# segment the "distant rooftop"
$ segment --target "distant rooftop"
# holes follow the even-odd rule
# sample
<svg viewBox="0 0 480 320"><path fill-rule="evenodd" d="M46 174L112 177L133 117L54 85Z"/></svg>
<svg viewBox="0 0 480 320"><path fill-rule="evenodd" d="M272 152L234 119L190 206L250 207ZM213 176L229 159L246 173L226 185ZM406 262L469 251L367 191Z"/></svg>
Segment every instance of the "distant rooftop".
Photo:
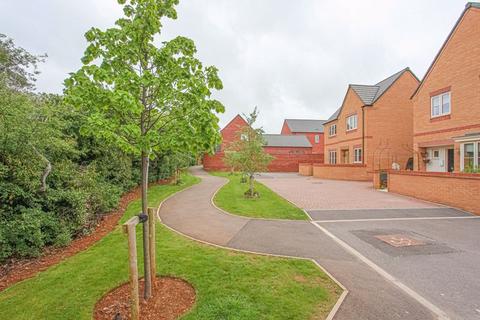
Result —
<svg viewBox="0 0 480 320"><path fill-rule="evenodd" d="M271 134L264 134L263 136L266 142L266 146L275 147L310 147L312 146L306 136L300 135L291 135Z"/></svg>
<svg viewBox="0 0 480 320"><path fill-rule="evenodd" d="M303 119L285 119L286 122L288 126L292 132L317 133L321 133L325 131L323 125L326 120Z"/></svg>

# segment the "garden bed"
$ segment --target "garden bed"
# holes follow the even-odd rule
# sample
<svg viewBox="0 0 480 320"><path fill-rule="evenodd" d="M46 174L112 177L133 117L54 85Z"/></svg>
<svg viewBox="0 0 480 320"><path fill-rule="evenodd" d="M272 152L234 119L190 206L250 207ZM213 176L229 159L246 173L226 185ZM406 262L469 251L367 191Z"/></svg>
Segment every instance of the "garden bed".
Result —
<svg viewBox="0 0 480 320"><path fill-rule="evenodd" d="M140 300L140 319L145 320L173 320L178 318L192 308L195 302L195 290L191 285L182 279L171 277L158 277L154 282L152 289L152 297L147 301L143 299ZM131 319L131 313L130 302L131 296L130 283L126 283L108 292L95 306L94 315L94 320L111 320L119 317L123 320ZM139 290L141 296L144 288L144 282L142 278L139 282Z"/></svg>
<svg viewBox="0 0 480 320"><path fill-rule="evenodd" d="M51 247L45 249L41 257L30 259L11 259L6 263L0 266L0 292L15 283L26 279L32 277L39 272L43 271L67 258L76 254L88 248L105 236L115 228L125 211L130 202L140 197L140 187L137 187L126 193L121 198L117 210L103 216L98 222L94 230L89 234L75 239L66 247L55 248ZM169 180L163 180L151 185L164 184Z"/></svg>

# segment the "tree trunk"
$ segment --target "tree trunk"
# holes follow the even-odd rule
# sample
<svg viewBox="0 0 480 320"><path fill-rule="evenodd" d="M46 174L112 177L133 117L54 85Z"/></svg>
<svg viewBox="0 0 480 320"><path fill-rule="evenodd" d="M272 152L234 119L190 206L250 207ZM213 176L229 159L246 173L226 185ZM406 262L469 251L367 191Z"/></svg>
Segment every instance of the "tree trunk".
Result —
<svg viewBox="0 0 480 320"><path fill-rule="evenodd" d="M149 245L149 230L148 223L144 221L143 226L143 244L144 266L144 274L145 280L144 293L144 297L147 301L151 296L151 281L152 281L150 269L150 258L149 254L150 250ZM147 195L148 189L148 179L149 159L148 152L142 151L141 159L142 158L141 164L142 176L141 186L142 200L142 214L148 215L148 199Z"/></svg>
<svg viewBox="0 0 480 320"><path fill-rule="evenodd" d="M254 195L254 175L252 174L251 173L249 178L250 186L250 196L253 197Z"/></svg>
<svg viewBox="0 0 480 320"><path fill-rule="evenodd" d="M46 180L52 170L52 166L50 161L42 154L39 152L35 146L32 146L34 152L46 162L46 166L42 174L41 179L41 186L39 189L39 191L43 193L44 192L47 190L47 184Z"/></svg>

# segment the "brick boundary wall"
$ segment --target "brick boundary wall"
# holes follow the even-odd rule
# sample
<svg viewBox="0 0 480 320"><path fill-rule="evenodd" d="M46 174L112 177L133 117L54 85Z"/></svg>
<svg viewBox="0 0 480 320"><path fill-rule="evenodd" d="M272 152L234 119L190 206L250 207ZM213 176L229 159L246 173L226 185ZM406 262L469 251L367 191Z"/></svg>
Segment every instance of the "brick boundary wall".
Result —
<svg viewBox="0 0 480 320"><path fill-rule="evenodd" d="M389 171L388 178L388 191L428 201L434 202L458 208L480 215L480 174L444 173L421 172L403 171Z"/></svg>
<svg viewBox="0 0 480 320"><path fill-rule="evenodd" d="M302 154L274 153L270 150L266 151L276 158L268 166L268 172L299 172L299 163L305 163L303 162L314 163L323 163L324 159L324 154ZM203 166L205 170L210 171L226 171L230 170L225 165L223 161L224 154L225 153L221 152L214 155L205 155L203 159Z"/></svg>
<svg viewBox="0 0 480 320"><path fill-rule="evenodd" d="M313 164L311 163L299 163L299 168L298 173L303 176L312 176L313 174Z"/></svg>
<svg viewBox="0 0 480 320"><path fill-rule="evenodd" d="M338 164L334 165L326 164L313 164L313 177L324 179L339 180L366 181L372 181L372 174L367 170L367 166L362 164Z"/></svg>

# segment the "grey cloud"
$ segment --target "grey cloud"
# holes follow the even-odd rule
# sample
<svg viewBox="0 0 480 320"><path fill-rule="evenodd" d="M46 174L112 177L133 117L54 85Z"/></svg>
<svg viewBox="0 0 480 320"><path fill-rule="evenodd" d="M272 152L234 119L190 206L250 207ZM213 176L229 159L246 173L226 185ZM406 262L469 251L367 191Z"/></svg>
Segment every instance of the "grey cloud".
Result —
<svg viewBox="0 0 480 320"><path fill-rule="evenodd" d="M357 1L311 0L290 1L286 0L182 0L178 8L178 20L164 22L164 28L159 41L182 35L195 39L199 55L205 64L218 66L225 88L214 95L226 105L227 112L219 117L223 126L237 113L249 112L255 105L261 110L259 122L268 132L279 132L283 118L327 118L341 103L348 83L374 83L409 65L418 76L422 76L465 5L463 0L421 0L388 1L372 0ZM0 4L0 31L12 37L18 44L35 53L49 53L48 61L42 66L37 88L42 91L61 92L63 79L80 65L80 58L85 47L83 35L92 25L102 28L110 26L122 13L115 0L95 0L75 1L53 0L46 1L4 0Z"/></svg>

